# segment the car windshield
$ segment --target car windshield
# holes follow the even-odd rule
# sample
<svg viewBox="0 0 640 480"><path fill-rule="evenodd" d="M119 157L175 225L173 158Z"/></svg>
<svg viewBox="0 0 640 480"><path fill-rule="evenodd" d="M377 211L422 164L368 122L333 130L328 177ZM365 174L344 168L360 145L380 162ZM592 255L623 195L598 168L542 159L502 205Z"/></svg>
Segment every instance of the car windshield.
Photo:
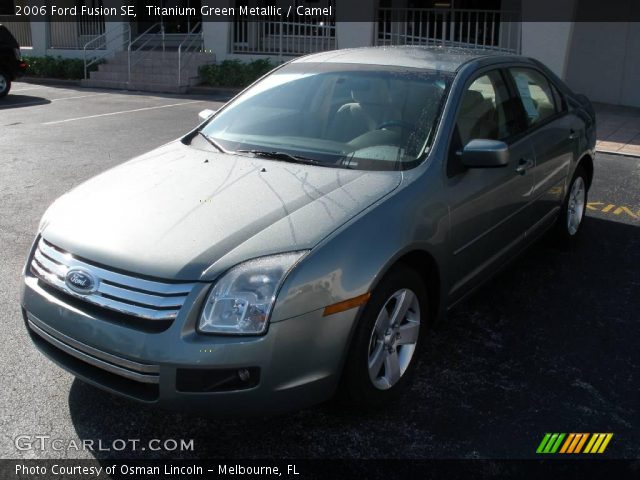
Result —
<svg viewBox="0 0 640 480"><path fill-rule="evenodd" d="M419 164L421 154L429 144L451 76L447 73L428 70L382 66L301 62L291 64L279 69L252 87L222 110L201 130L203 134L226 151L249 155L265 156L276 160L305 162L330 167L369 170L403 170Z"/></svg>

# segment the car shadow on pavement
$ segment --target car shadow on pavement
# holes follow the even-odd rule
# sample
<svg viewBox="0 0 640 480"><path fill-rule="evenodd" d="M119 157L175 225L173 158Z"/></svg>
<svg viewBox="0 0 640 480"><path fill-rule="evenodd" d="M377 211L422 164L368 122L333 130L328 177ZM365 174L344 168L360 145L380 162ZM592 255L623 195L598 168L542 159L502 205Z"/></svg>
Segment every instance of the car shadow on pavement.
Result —
<svg viewBox="0 0 640 480"><path fill-rule="evenodd" d="M607 452L608 456L637 457L639 415L637 407L640 361L636 351L640 335L640 295L640 225L626 224L588 217L579 243L571 250L558 249L546 236L510 266L450 312L447 321L430 334L421 351L412 388L396 402L377 412L353 411L333 402L300 412L267 419L235 420L213 420L159 410L118 398L75 380L69 393L70 414L78 436L109 446L114 439L141 439L141 446L152 439L194 440L194 451L93 451L96 459L203 458L245 459L258 458L506 458L533 457L544 432L614 432L614 440Z"/></svg>
<svg viewBox="0 0 640 480"><path fill-rule="evenodd" d="M51 103L51 100L44 98L35 96L14 94L9 93L6 97L0 99L0 110L10 109L17 108L47 104Z"/></svg>

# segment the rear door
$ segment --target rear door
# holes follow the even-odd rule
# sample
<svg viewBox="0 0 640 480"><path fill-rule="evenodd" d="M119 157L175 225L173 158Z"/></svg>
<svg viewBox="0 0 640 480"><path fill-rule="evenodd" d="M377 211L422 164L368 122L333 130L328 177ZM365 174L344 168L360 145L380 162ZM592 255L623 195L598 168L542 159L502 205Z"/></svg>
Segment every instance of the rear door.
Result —
<svg viewBox="0 0 640 480"><path fill-rule="evenodd" d="M572 116L568 114L566 104L558 90L543 73L536 69L528 67L508 68L510 79L519 99L518 106L526 124L526 134L531 141L535 155L535 165L533 169L534 186L533 193L534 201L532 212L533 225L542 226L553 219L553 215L561 204L565 193L565 186L572 158L576 149L579 136L578 128L572 123Z"/></svg>
<svg viewBox="0 0 640 480"><path fill-rule="evenodd" d="M531 223L530 206L534 184L533 176L530 172L534 164L534 153L529 139L523 134L524 126L516 108L517 99L507 85L505 74L502 70L494 69L477 74L467 85L458 107L456 122L450 143L446 172L450 211L452 250L452 261L455 277L450 293L451 301L455 300L471 288L481 282L522 239ZM467 168L462 165L460 151L472 139L486 139L501 140L509 145L510 162L505 168Z"/></svg>

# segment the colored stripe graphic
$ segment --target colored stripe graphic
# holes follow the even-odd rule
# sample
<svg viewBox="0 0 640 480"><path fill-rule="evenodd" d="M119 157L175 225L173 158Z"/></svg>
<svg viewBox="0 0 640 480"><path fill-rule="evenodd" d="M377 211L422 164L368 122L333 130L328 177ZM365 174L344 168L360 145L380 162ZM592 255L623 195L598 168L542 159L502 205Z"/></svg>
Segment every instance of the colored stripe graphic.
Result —
<svg viewBox="0 0 640 480"><path fill-rule="evenodd" d="M591 452L591 449L596 440L596 439L598 435L597 434L593 434L595 435L592 435L583 453L585 453L586 454Z"/></svg>
<svg viewBox="0 0 640 480"><path fill-rule="evenodd" d="M566 453L567 450L569 446L570 446L574 439L575 435L574 433L570 433L562 447L559 453L563 454Z"/></svg>
<svg viewBox="0 0 640 480"><path fill-rule="evenodd" d="M578 443L574 451L576 454L580 453L589 435L588 433L584 433L583 432L582 437Z"/></svg>
<svg viewBox="0 0 640 480"><path fill-rule="evenodd" d="M568 454L570 454L574 452L574 450L578 443L581 438L581 434L577 433L576 433L574 437L574 439L572 443L569 447L567 451Z"/></svg>
<svg viewBox="0 0 640 480"><path fill-rule="evenodd" d="M555 443L551 449L549 453L556 453L556 452L560 446L561 443L565 436L565 433L559 433L557 439Z"/></svg>
<svg viewBox="0 0 640 480"><path fill-rule="evenodd" d="M605 450L609 443L613 435L612 433L608 433L607 432L606 437L601 446L598 452L600 454L602 454Z"/></svg>
<svg viewBox="0 0 640 480"><path fill-rule="evenodd" d="M544 448L546 444L551 436L551 434L550 433L546 433L538 447L536 451L537 454L543 453Z"/></svg>
<svg viewBox="0 0 640 480"><path fill-rule="evenodd" d="M550 438L543 452L544 453L551 453L551 450L555 443L558 436L558 433L553 433Z"/></svg>
<svg viewBox="0 0 640 480"><path fill-rule="evenodd" d="M587 445L587 447L583 453L599 454L603 453L607 447L613 435L612 433L595 433Z"/></svg>
<svg viewBox="0 0 640 480"><path fill-rule="evenodd" d="M606 449L613 436L613 433L571 433L567 434L563 433L546 433L543 438L538 447L535 453L542 454L553 454L557 453L564 454L577 454L582 453L589 454L602 454Z"/></svg>
<svg viewBox="0 0 640 480"><path fill-rule="evenodd" d="M547 433L537 448L536 453L552 454L556 453L562 442L566 434L564 433Z"/></svg>

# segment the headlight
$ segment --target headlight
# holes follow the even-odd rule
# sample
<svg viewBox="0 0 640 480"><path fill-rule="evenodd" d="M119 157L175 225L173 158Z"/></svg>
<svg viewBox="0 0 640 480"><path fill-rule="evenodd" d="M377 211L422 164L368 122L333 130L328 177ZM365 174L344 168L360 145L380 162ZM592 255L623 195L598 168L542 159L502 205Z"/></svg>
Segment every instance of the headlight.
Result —
<svg viewBox="0 0 640 480"><path fill-rule="evenodd" d="M296 252L259 258L245 262L231 269L218 280L210 291L201 315L199 323L199 331L205 333L231 334L238 335L254 335L264 333L268 324L268 319L274 304L279 289L287 274L296 263L306 252Z"/></svg>

